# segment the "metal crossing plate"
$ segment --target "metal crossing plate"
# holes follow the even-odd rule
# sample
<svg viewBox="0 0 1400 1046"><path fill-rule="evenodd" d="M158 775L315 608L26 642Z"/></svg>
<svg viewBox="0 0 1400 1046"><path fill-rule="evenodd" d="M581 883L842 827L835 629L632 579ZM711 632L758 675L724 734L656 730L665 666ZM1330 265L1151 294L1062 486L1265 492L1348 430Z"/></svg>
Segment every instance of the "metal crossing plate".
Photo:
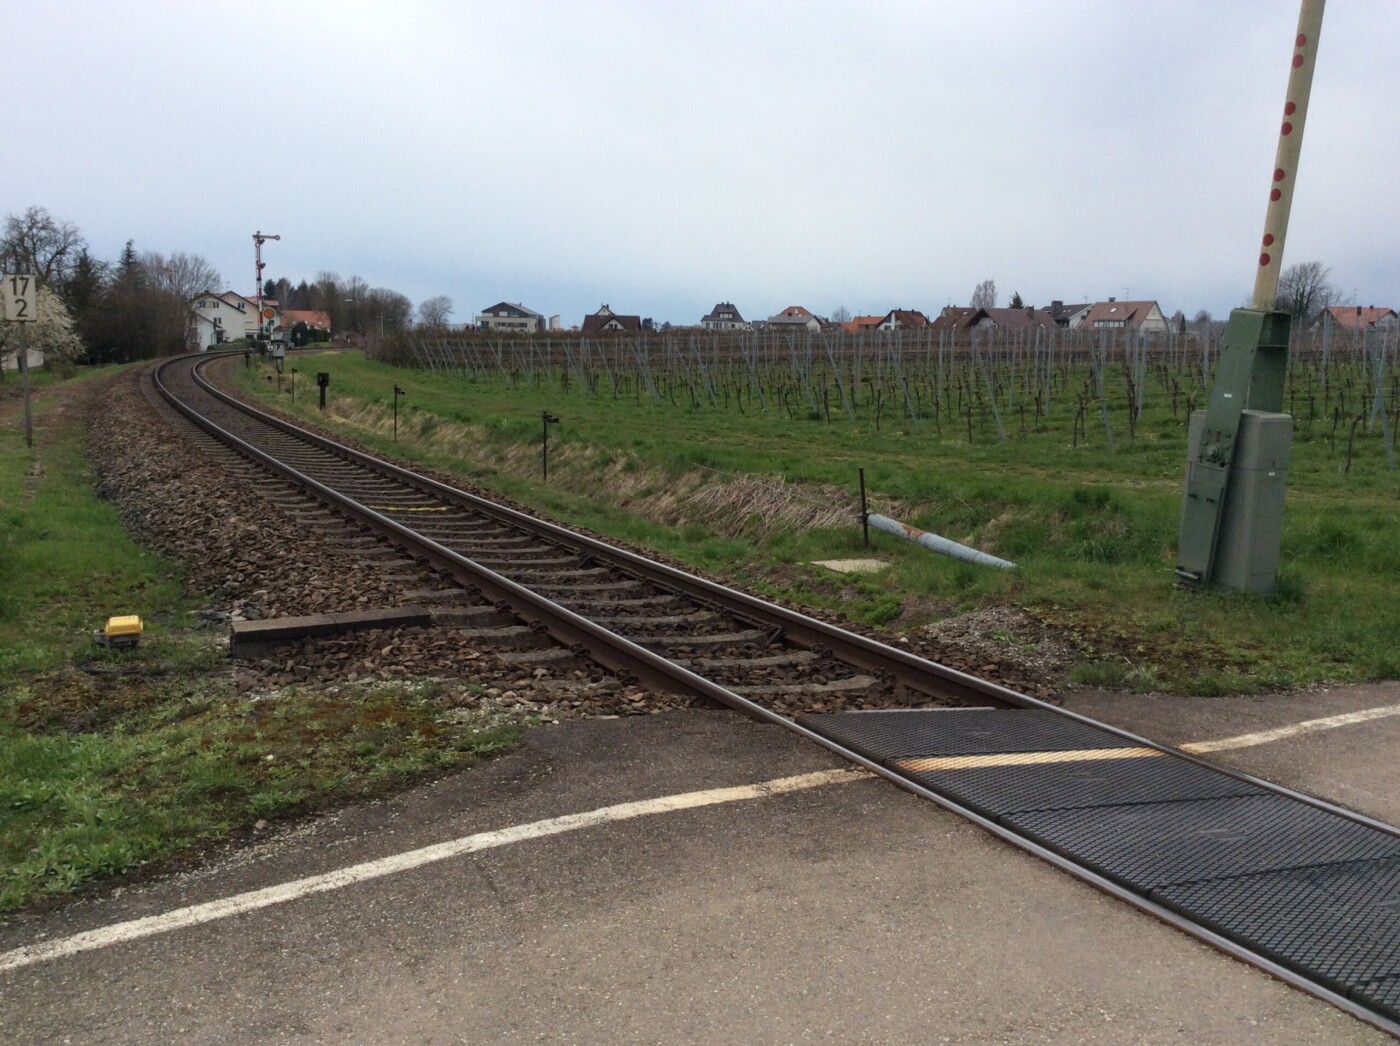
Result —
<svg viewBox="0 0 1400 1046"><path fill-rule="evenodd" d="M1212 768L1048 711L1029 709L929 709L807 715L797 722L1167 908L1393 1019L1400 1019L1400 837Z"/></svg>
<svg viewBox="0 0 1400 1046"><path fill-rule="evenodd" d="M856 752L879 761L912 756L941 756L1086 750L1135 747L1134 742L1048 710L971 708L879 711L815 714L799 717L796 722Z"/></svg>
<svg viewBox="0 0 1400 1046"><path fill-rule="evenodd" d="M1153 892L1154 898L1278 961L1344 992L1369 990L1381 997L1396 991L1396 985L1379 982L1400 977L1400 859L1392 858L1170 886ZM1394 1012L1397 999L1392 996L1386 1006Z"/></svg>
<svg viewBox="0 0 1400 1046"><path fill-rule="evenodd" d="M1022 812L1192 800L1263 794L1263 788L1186 760L1158 753L1154 750L1124 749L1124 753L1148 752L1148 756L1063 763L921 769L921 764L954 760L890 759L888 765L929 788L992 819ZM1102 754L1112 756L1118 750L1107 750Z"/></svg>
<svg viewBox="0 0 1400 1046"><path fill-rule="evenodd" d="M1008 815L1002 823L1122 884L1144 893L1173 884L1280 870L1400 856L1400 838L1282 795L1264 795L1145 805L1047 811Z"/></svg>
<svg viewBox="0 0 1400 1046"><path fill-rule="evenodd" d="M1352 999L1370 1006L1395 1018L1400 1019L1400 977L1393 977L1364 984L1351 992Z"/></svg>

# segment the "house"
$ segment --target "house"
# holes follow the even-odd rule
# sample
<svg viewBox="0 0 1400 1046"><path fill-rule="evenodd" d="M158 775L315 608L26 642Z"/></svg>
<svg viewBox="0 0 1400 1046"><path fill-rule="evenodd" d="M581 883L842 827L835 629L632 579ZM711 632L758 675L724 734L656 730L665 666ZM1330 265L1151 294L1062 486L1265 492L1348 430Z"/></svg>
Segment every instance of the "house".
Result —
<svg viewBox="0 0 1400 1046"><path fill-rule="evenodd" d="M582 328L583 334L607 332L640 332L642 328L641 317L636 315L626 316L614 313L607 304L603 304L596 313L585 316Z"/></svg>
<svg viewBox="0 0 1400 1046"><path fill-rule="evenodd" d="M1066 304L1060 300L1053 300L1046 311L1060 328L1072 329L1078 326L1092 306L1091 303Z"/></svg>
<svg viewBox="0 0 1400 1046"><path fill-rule="evenodd" d="M478 329L486 331L541 333L546 330L546 321L543 315L518 303L500 302L482 311L474 318Z"/></svg>
<svg viewBox="0 0 1400 1046"><path fill-rule="evenodd" d="M853 334L877 329L883 318L882 316L857 316L842 324L841 327L848 332Z"/></svg>
<svg viewBox="0 0 1400 1046"><path fill-rule="evenodd" d="M224 342L256 336L260 328L256 301L232 291L217 294L211 291L204 291L189 302L189 329L187 340L194 348L201 351ZM262 303L267 330L275 329L280 323L278 305L276 299L264 298Z"/></svg>
<svg viewBox="0 0 1400 1046"><path fill-rule="evenodd" d="M886 331L926 328L930 326L930 322L924 314L916 310L896 309L890 311L877 326L877 330Z"/></svg>
<svg viewBox="0 0 1400 1046"><path fill-rule="evenodd" d="M936 331L958 331L974 329L998 329L1012 331L1021 331L1041 329L1052 329L1057 325L1047 311L1030 308L982 308L949 306L944 308L940 314L930 325Z"/></svg>
<svg viewBox="0 0 1400 1046"><path fill-rule="evenodd" d="M711 312L704 316L701 321L701 326L706 329L715 330L736 330L751 329L751 325L745 322L735 306L728 302L720 302L715 305Z"/></svg>
<svg viewBox="0 0 1400 1046"><path fill-rule="evenodd" d="M1010 331L1020 331L1042 329L1054 329L1057 325L1055 321L1046 311L1033 308L984 308L979 310L973 326L979 329L992 328Z"/></svg>
<svg viewBox="0 0 1400 1046"><path fill-rule="evenodd" d="M324 332L324 340L330 340L332 335L331 320L328 312L321 310L289 310L281 311L281 329L289 333L295 343L297 338L295 330L298 326L304 324L307 329L306 338L310 340L312 331Z"/></svg>
<svg viewBox="0 0 1400 1046"><path fill-rule="evenodd" d="M934 330L943 331L957 331L969 329L976 323L982 310L973 307L945 306L939 315L932 321L931 326Z"/></svg>
<svg viewBox="0 0 1400 1046"><path fill-rule="evenodd" d="M1137 332L1165 332L1169 324L1156 301L1119 301L1110 297L1107 301L1095 303L1074 329L1101 330L1125 329Z"/></svg>
<svg viewBox="0 0 1400 1046"><path fill-rule="evenodd" d="M811 331L820 330L821 324L817 317L808 310L800 306L789 306L777 314L769 317L767 321L768 326L781 329L794 330L804 329Z"/></svg>
<svg viewBox="0 0 1400 1046"><path fill-rule="evenodd" d="M1383 331L1393 331L1400 327L1400 318L1394 309L1371 306L1365 308L1358 306L1332 306L1327 308L1322 318L1323 323L1344 331L1359 332L1371 329Z"/></svg>

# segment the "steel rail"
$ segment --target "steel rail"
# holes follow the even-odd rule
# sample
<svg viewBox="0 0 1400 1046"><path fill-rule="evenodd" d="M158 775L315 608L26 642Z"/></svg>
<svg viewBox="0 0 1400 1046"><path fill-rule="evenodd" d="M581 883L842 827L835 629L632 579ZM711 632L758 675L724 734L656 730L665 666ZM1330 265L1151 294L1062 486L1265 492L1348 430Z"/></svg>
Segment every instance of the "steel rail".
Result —
<svg viewBox="0 0 1400 1046"><path fill-rule="evenodd" d="M925 694L1011 706L1042 705L1030 696L942 665L681 570L426 477L388 461L355 450L261 410L221 391L196 371L196 379L205 392L275 428L355 464L373 468L433 497L493 516L538 537L574 547L583 554L604 558L624 573L681 592L699 602L716 604L737 618L755 620L765 627L780 626L784 635L798 646L828 649L841 661L893 678L895 682Z"/></svg>
<svg viewBox="0 0 1400 1046"><path fill-rule="evenodd" d="M1004 706L1042 710L1234 778L1238 780L1399 837L1400 828L1323 799L1213 762L1209 759L986 680L981 679L708 580L447 485L321 436L226 394L196 374L202 389L234 409L356 464L377 469L431 495L497 516L529 531L623 565L636 576L673 589L761 625L781 624L785 636L800 646L823 648L870 671L881 672L918 691ZM340 494L249 446L249 452L298 484L303 480L330 493L333 507L346 506L378 533L403 542L455 576L466 571L469 586L483 580L482 591L517 600L510 606L528 618L533 606L566 622L588 627L556 637L567 645L595 636L617 641L620 650L644 653L648 676L637 674L635 665L598 660L608 668L643 681L715 700L755 718L786 723L792 721L616 634L448 548Z"/></svg>
<svg viewBox="0 0 1400 1046"><path fill-rule="evenodd" d="M494 596L522 616L542 622L552 636L610 668L652 685L715 701L760 722L784 728L912 794L932 802L999 838L1152 917L1398 1038L1400 1024L1270 958L1096 872L1087 867L786 717L664 658L347 497L279 461L199 414L167 388L160 376L165 367L201 358L175 357L156 367L152 380L161 395L194 424L272 472L308 490L322 502L407 547L468 585ZM211 358L193 368L202 390L241 412L354 463L369 466L400 478L423 492L479 507L549 536L652 569L646 576L680 581L714 597L735 597L745 611L777 611L785 623L792 619L800 634L825 637L836 628L802 615L542 521L336 443L251 406L216 389L197 373ZM906 671L922 665L964 682L980 701L994 694L1007 704L1050 712L1215 771L1393 835L1400 835L1397 827L1127 731L849 633L859 651L893 655Z"/></svg>
<svg viewBox="0 0 1400 1046"><path fill-rule="evenodd" d="M1209 759L912 654L664 564L412 472L396 464L353 449L262 410L223 392L196 373L201 389L231 407L357 465L373 468L403 481L419 491L503 519L530 532L621 564L635 576L665 586L761 625L781 624L785 635L797 645L830 649L838 658L890 677L916 691L1005 706L1043 710L1187 761L1399 837L1397 827L1308 794L1214 763ZM473 561L339 494L336 507L343 501L365 513L376 532L441 551L446 569L457 563L522 599L522 608L543 603L581 621L586 619ZM758 719L777 713L754 714L763 707L705 679L710 689L681 691L712 698ZM700 681L700 676L621 637L615 638L649 655L649 663L659 669L679 671ZM604 664L626 675L630 668ZM591 626L611 637L611 631Z"/></svg>

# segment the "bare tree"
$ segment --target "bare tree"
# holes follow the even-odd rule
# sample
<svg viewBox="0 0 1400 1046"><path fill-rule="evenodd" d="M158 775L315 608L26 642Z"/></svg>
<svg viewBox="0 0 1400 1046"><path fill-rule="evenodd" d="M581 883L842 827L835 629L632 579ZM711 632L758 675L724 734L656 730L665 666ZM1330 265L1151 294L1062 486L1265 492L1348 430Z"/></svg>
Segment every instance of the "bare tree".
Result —
<svg viewBox="0 0 1400 1046"><path fill-rule="evenodd" d="M168 258L159 252L142 252L138 259L146 271L148 285L173 295L187 302L203 291L217 291L222 282L222 275L201 255L175 251Z"/></svg>
<svg viewBox="0 0 1400 1046"><path fill-rule="evenodd" d="M347 328L364 335L369 328L367 317L367 307L370 290L368 282L358 275L353 275L338 285L338 290L343 300L342 305L343 320L339 319L333 314L332 318L338 326Z"/></svg>
<svg viewBox="0 0 1400 1046"><path fill-rule="evenodd" d="M34 274L39 286L61 286L86 243L74 223L54 219L44 207L30 206L20 215L6 216L3 236L0 240L0 259L6 271L28 272Z"/></svg>
<svg viewBox="0 0 1400 1046"><path fill-rule="evenodd" d="M1306 325L1316 321L1327 308L1338 301L1339 293L1330 280L1330 268L1325 266L1319 260L1291 265L1285 269L1280 277L1274 306L1276 310L1289 313L1297 323Z"/></svg>
<svg viewBox="0 0 1400 1046"><path fill-rule="evenodd" d="M201 255L176 252L167 257L159 252L148 251L138 254L137 265L142 273L140 281L142 304L152 325L153 349L156 355L172 354L188 348L194 337L194 318L190 308L190 300L200 292L214 290L221 282L221 275Z"/></svg>
<svg viewBox="0 0 1400 1046"><path fill-rule="evenodd" d="M453 300L447 295L436 295L425 300L419 304L418 309L419 322L426 327L439 328L445 326L453 310Z"/></svg>
<svg viewBox="0 0 1400 1046"><path fill-rule="evenodd" d="M970 303L973 308L996 308L997 294L995 280L987 279L978 284L974 292Z"/></svg>
<svg viewBox="0 0 1400 1046"><path fill-rule="evenodd" d="M834 323L845 323L850 321L851 317L850 311L843 305L833 311L831 318Z"/></svg>
<svg viewBox="0 0 1400 1046"><path fill-rule="evenodd" d="M373 329L380 334L393 333L407 329L410 325L413 312L412 302L401 293L385 288L375 288L366 292L363 307L364 311Z"/></svg>
<svg viewBox="0 0 1400 1046"><path fill-rule="evenodd" d="M1193 322L1198 328L1203 328L1209 326L1212 321L1212 316L1209 310L1201 309L1195 314Z"/></svg>

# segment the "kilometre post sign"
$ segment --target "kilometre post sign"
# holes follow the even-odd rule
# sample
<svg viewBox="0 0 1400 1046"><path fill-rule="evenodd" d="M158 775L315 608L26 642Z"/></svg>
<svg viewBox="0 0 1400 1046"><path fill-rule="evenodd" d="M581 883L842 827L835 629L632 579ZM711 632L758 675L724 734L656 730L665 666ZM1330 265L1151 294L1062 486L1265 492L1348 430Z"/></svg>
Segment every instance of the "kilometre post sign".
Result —
<svg viewBox="0 0 1400 1046"><path fill-rule="evenodd" d="M4 318L11 322L24 323L36 321L38 316L36 282L31 274L5 274L0 279L3 291Z"/></svg>

